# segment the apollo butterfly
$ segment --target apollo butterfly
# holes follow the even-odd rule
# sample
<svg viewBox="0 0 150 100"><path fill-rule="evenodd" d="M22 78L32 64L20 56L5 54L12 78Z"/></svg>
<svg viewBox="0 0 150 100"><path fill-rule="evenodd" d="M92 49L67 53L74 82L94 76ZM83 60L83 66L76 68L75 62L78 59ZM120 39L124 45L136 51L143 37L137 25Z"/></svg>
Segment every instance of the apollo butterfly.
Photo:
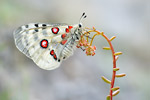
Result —
<svg viewBox="0 0 150 100"><path fill-rule="evenodd" d="M83 30L81 22L78 23L80 24L71 25L63 24L54 24L36 23L32 23L19 27L14 33L14 37L15 43L17 48L28 57L34 61L40 68L47 70L51 70L56 68L60 66L61 62L65 59L66 59L73 54L74 50L80 39L82 34L83 34ZM84 12L82 16L81 16L80 20L81 21L82 18L86 18L86 16Z"/></svg>

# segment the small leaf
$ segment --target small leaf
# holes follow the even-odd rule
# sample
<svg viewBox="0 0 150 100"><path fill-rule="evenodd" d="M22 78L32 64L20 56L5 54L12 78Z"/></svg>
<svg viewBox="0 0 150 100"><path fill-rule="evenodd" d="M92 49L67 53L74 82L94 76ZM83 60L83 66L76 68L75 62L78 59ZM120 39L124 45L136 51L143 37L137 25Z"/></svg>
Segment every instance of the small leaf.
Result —
<svg viewBox="0 0 150 100"><path fill-rule="evenodd" d="M121 88L119 87L115 87L111 89L113 90L111 91L115 91Z"/></svg>
<svg viewBox="0 0 150 100"><path fill-rule="evenodd" d="M117 56L115 57L116 61L118 60L119 56Z"/></svg>
<svg viewBox="0 0 150 100"><path fill-rule="evenodd" d="M111 84L111 81L106 78L103 76L101 77L103 81L109 84Z"/></svg>
<svg viewBox="0 0 150 100"><path fill-rule="evenodd" d="M109 47L103 47L104 50L111 50L111 48Z"/></svg>
<svg viewBox="0 0 150 100"><path fill-rule="evenodd" d="M106 99L106 100L110 100L110 95L108 95Z"/></svg>
<svg viewBox="0 0 150 100"><path fill-rule="evenodd" d="M117 74L114 76L119 77L123 77L127 75L124 73L120 74Z"/></svg>
<svg viewBox="0 0 150 100"><path fill-rule="evenodd" d="M117 52L113 55L121 55L123 53L121 52Z"/></svg>
<svg viewBox="0 0 150 100"><path fill-rule="evenodd" d="M111 41L117 37L115 36L114 36L110 38L110 42Z"/></svg>
<svg viewBox="0 0 150 100"><path fill-rule="evenodd" d="M118 68L113 68L113 71L118 71L120 69Z"/></svg>
<svg viewBox="0 0 150 100"><path fill-rule="evenodd" d="M117 90L113 92L113 96L117 96L115 95L119 94L120 90Z"/></svg>

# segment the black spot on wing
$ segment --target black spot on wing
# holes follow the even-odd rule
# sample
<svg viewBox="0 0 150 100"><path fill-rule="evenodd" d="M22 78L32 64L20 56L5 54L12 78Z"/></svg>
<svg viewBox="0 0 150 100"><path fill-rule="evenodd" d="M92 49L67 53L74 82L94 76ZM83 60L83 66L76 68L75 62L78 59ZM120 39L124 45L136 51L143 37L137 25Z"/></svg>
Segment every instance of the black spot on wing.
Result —
<svg viewBox="0 0 150 100"><path fill-rule="evenodd" d="M60 59L58 59L58 62L60 62Z"/></svg>
<svg viewBox="0 0 150 100"><path fill-rule="evenodd" d="M25 25L25 28L29 28L29 25Z"/></svg>
<svg viewBox="0 0 150 100"><path fill-rule="evenodd" d="M37 24L35 24L35 27L39 27L39 25Z"/></svg>
<svg viewBox="0 0 150 100"><path fill-rule="evenodd" d="M46 26L46 24L42 24L43 27L42 28L43 30L46 29L47 24Z"/></svg>
<svg viewBox="0 0 150 100"><path fill-rule="evenodd" d="M40 30L36 29L35 28L35 32L38 32Z"/></svg>
<svg viewBox="0 0 150 100"><path fill-rule="evenodd" d="M44 27L48 26L46 24L42 24L43 28Z"/></svg>

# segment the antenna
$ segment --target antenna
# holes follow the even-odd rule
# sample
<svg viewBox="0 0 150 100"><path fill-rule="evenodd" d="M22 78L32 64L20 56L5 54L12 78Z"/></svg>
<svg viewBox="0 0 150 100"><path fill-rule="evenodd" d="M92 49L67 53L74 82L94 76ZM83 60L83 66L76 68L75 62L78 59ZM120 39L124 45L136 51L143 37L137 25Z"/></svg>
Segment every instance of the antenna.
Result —
<svg viewBox="0 0 150 100"><path fill-rule="evenodd" d="M86 18L88 16L84 14L86 13L84 12L80 18L79 23L83 20L82 19Z"/></svg>

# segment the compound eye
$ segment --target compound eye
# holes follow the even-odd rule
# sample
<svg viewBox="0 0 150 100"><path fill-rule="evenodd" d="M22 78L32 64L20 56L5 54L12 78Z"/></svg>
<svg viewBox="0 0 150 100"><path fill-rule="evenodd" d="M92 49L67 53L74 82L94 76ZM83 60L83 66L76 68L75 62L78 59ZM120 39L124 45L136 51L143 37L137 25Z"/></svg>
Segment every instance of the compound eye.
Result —
<svg viewBox="0 0 150 100"><path fill-rule="evenodd" d="M81 26L83 25L79 24L79 28L83 27Z"/></svg>

